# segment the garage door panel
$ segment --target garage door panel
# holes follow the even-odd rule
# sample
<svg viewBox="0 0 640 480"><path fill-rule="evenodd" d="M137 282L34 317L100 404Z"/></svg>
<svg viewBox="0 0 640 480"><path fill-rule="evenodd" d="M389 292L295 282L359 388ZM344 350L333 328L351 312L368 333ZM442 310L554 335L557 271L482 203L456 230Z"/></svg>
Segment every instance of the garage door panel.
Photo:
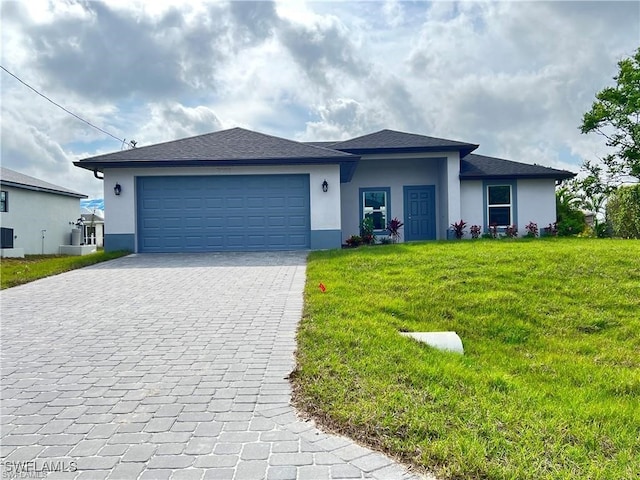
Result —
<svg viewBox="0 0 640 480"><path fill-rule="evenodd" d="M210 196L205 198L205 207L208 209L216 209L223 208L224 206L224 198L221 196L214 196L212 197Z"/></svg>
<svg viewBox="0 0 640 480"><path fill-rule="evenodd" d="M301 227L305 225L307 221L305 217L301 216L290 216L289 219L289 226L292 227Z"/></svg>
<svg viewBox="0 0 640 480"><path fill-rule="evenodd" d="M251 196L246 199L246 204L247 208L253 209L254 208L263 209L265 204L265 197L263 196Z"/></svg>
<svg viewBox="0 0 640 480"><path fill-rule="evenodd" d="M249 216L247 219L247 226L251 228L258 227L263 229L266 225L266 220L264 216Z"/></svg>
<svg viewBox="0 0 640 480"><path fill-rule="evenodd" d="M161 207L161 200L157 199L144 199L143 202L143 207L148 210L160 209Z"/></svg>
<svg viewBox="0 0 640 480"><path fill-rule="evenodd" d="M203 206L203 199L201 198L186 198L184 204L184 208L187 209L202 210Z"/></svg>
<svg viewBox="0 0 640 480"><path fill-rule="evenodd" d="M309 175L229 175L220 176L140 177L137 184L138 212L138 243L140 251L157 252L167 251L276 250L309 248L310 226L309 201Z"/></svg>
<svg viewBox="0 0 640 480"><path fill-rule="evenodd" d="M182 210L183 200L178 198L166 198L162 203L162 209L167 210Z"/></svg>

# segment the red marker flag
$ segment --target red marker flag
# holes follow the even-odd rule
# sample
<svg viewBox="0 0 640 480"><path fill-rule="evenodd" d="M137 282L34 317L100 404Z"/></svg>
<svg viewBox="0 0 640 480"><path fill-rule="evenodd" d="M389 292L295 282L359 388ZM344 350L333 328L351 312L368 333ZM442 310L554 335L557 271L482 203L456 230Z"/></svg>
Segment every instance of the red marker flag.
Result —
<svg viewBox="0 0 640 480"><path fill-rule="evenodd" d="M319 286L320 290L324 293L326 290L326 288L323 283L320 283Z"/></svg>

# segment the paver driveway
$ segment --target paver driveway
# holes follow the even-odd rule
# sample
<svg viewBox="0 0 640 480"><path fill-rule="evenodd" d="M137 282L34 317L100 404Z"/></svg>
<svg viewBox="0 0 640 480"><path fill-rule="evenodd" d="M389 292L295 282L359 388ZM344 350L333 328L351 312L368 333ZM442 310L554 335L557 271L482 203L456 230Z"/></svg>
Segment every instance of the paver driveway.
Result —
<svg viewBox="0 0 640 480"><path fill-rule="evenodd" d="M14 474L20 469L32 471L55 470L45 478L236 479L411 478L411 474L391 460L340 437L321 433L312 423L299 420L290 405L290 386L285 376L294 368L295 330L301 315L306 253L261 253L255 254L134 255L2 291L2 478L37 478Z"/></svg>

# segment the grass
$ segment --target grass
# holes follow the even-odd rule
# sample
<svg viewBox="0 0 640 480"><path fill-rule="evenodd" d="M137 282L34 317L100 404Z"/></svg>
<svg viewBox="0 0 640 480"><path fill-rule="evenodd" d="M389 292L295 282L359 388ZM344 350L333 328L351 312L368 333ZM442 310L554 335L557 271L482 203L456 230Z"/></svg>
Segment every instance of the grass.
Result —
<svg viewBox="0 0 640 480"><path fill-rule="evenodd" d="M123 256L131 252L124 251L108 252L100 251L95 253L83 256L41 255L26 255L25 258L3 258L0 265L0 288L3 289L27 283L42 278L91 265Z"/></svg>
<svg viewBox="0 0 640 480"><path fill-rule="evenodd" d="M298 366L293 376L296 405L326 426L447 479L637 479L640 469L640 241L563 239L519 239L407 244L311 253L308 265L304 317L298 333ZM454 330L463 338L465 356L439 351L399 335L398 331L444 331ZM326 287L325 294L317 287L321 281Z"/></svg>

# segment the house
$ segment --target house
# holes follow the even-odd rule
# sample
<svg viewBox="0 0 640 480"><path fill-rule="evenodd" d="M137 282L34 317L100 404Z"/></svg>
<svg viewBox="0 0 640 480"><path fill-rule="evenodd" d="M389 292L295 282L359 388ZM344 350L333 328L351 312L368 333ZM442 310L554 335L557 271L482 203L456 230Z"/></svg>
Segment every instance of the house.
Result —
<svg viewBox="0 0 640 480"><path fill-rule="evenodd" d="M58 254L60 245L70 245L73 224L80 218L80 198L86 198L86 195L34 178L0 166L0 222L2 229L2 257L16 256L20 257L26 254Z"/></svg>
<svg viewBox="0 0 640 480"><path fill-rule="evenodd" d="M96 213L86 211L81 213L81 217L83 222L83 233L82 237L84 245L95 245L98 247L102 247L104 242L104 218Z"/></svg>
<svg viewBox="0 0 640 480"><path fill-rule="evenodd" d="M404 222L403 238L407 241L451 238L450 225L461 219L486 229L495 222L502 228L515 223L522 232L526 224L533 221L542 227L556 221L555 200L555 182L574 177L571 172L473 154L479 145L389 130L337 142L298 142L239 128L226 130L88 158L75 162L77 166L93 171L96 176L103 174L105 199L105 250L126 249L137 252L185 252L239 250L282 250L339 248L351 234L358 234L360 221L366 216L373 217L377 234L382 235L388 221L396 217Z"/></svg>

